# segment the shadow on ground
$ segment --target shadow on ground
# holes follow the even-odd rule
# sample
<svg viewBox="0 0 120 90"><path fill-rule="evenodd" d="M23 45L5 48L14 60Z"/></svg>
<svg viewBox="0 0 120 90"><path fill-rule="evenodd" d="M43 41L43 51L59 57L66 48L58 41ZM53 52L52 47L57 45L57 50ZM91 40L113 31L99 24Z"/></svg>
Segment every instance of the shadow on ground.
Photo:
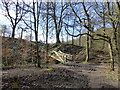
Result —
<svg viewBox="0 0 120 90"><path fill-rule="evenodd" d="M28 75L23 76L10 77L2 78L3 85L2 83L4 89L8 88L12 88L12 85L14 81L14 77L15 78L19 79L17 81L17 85L18 83L19 88L90 88L89 84L90 82L90 81L87 75L86 75L81 72L77 73L79 72L74 71L74 69L72 70L68 68L69 69L60 67L58 68L54 68L53 70L45 71L39 71L42 69L36 69L35 67L35 71L38 70L37 73L33 72L34 73L24 73ZM115 88L114 86L106 84L107 83L103 83L100 88L102 89L107 88ZM86 67L86 65L80 66L83 64L79 65L65 64L65 66L70 66L71 68L71 66L78 68ZM97 71L96 70L94 66L93 68L91 68L91 70L94 69L93 71ZM90 70L89 65L87 70ZM20 72L21 73L20 71L18 74L18 76ZM95 66L97 65L93 65ZM25 70L24 72L26 72Z"/></svg>

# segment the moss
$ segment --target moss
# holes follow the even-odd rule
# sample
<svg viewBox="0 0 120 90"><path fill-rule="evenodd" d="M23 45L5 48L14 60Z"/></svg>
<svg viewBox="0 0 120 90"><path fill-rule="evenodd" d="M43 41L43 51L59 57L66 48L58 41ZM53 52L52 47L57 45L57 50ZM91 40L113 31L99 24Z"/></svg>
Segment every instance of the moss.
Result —
<svg viewBox="0 0 120 90"><path fill-rule="evenodd" d="M0 64L0 66L6 66L4 64Z"/></svg>
<svg viewBox="0 0 120 90"><path fill-rule="evenodd" d="M63 64L65 62L60 61L62 62L57 63L59 64Z"/></svg>
<svg viewBox="0 0 120 90"><path fill-rule="evenodd" d="M113 76L106 76L107 79L116 80L118 80L118 78L116 78Z"/></svg>
<svg viewBox="0 0 120 90"><path fill-rule="evenodd" d="M45 69L42 70L45 71L49 71L55 69L53 67L49 67Z"/></svg>
<svg viewBox="0 0 120 90"><path fill-rule="evenodd" d="M89 62L84 61L79 63L84 63L85 64Z"/></svg>

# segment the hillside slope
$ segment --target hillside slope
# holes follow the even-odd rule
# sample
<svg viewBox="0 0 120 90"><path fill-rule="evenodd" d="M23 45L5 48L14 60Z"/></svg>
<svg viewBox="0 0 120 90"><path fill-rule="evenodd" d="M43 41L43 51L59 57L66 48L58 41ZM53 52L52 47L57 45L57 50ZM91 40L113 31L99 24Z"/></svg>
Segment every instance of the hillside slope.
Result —
<svg viewBox="0 0 120 90"><path fill-rule="evenodd" d="M95 52L96 53L102 52L100 53L103 54L108 55L103 57L103 55L99 55L105 59L102 60L106 59L110 59L105 57L109 57L109 53L110 51L109 50L108 43L102 40L93 40L92 47L91 49L90 47L90 58L92 55L92 58L96 58L95 57L97 58L96 54L94 57ZM115 45L115 41L113 39L114 35L113 30L112 28L106 28L105 30L105 34L110 37L111 37L112 41L113 49L113 51L116 59L116 50L115 47L116 49ZM74 45L80 46L86 47L86 36L82 36L81 39L80 45L79 44L79 37L78 39L74 39ZM105 29L102 28L100 30L99 28L96 32L95 30L95 33L98 34L104 35L104 31L103 30ZM66 42L64 43L71 44L72 44L72 41L68 41L70 42ZM97 36L94 38L98 39L96 38L101 38ZM82 54L84 55L86 54ZM86 56L82 56L84 57ZM86 58L82 58L84 59Z"/></svg>
<svg viewBox="0 0 120 90"><path fill-rule="evenodd" d="M35 48L35 44L36 43L25 40L22 40L14 38L14 39L12 38L2 37L2 60L4 65L19 64L28 63L30 62L35 63L36 59L35 52L36 51ZM61 51L65 54L69 54L73 56L72 61L78 62L82 62L85 61L86 56L86 52L84 44L85 44L85 41L83 41L82 46L75 45L69 44L63 44L55 45L57 44L51 45L49 47L49 52L53 50L57 51ZM96 43L98 44L95 44L96 45L93 44L94 49L90 51L90 61L97 62L105 61L105 62L109 60L109 56L108 52L106 52L100 48L99 49L99 45L100 42L100 46L101 46L100 40L99 42L98 40L99 43L97 43L98 42L97 41L93 42ZM48 60L45 60L45 54L46 56L45 51L46 51L43 44L41 46L39 43L39 54L41 58L39 58L42 62L54 60L56 59L48 58ZM85 39L85 36L81 37L84 39ZM42 48L43 45L43 50ZM76 39L75 41L77 41ZM97 45L97 47L95 46Z"/></svg>
<svg viewBox="0 0 120 90"><path fill-rule="evenodd" d="M74 61L78 63L83 62L85 61L86 57L86 50L84 46L80 46L69 44L61 44L57 45L54 45L50 47L54 47L49 51L54 50L58 52L61 51L65 54L69 54L69 58L71 54L72 55L72 59L69 61ZM91 51L90 52L90 58L89 62L109 62L109 58L110 60L109 55L108 53L101 50L93 50Z"/></svg>
<svg viewBox="0 0 120 90"><path fill-rule="evenodd" d="M102 50L108 52L109 52L108 49L108 43L103 41L104 40L94 40L93 42L93 46L92 46L94 50ZM113 36L113 32L112 28L106 28L105 30L105 34L112 38ZM82 36L81 39L80 47L81 46L86 46L86 41L85 43L86 39L86 36ZM98 30L94 33L104 35L104 33L103 28L102 28ZM78 45L79 47L79 39L75 39L74 41L74 45ZM114 43L114 41L112 41L113 43L113 48L115 48ZM69 41L68 44L71 44L72 42L73 41ZM100 37L95 37L98 38Z"/></svg>
<svg viewBox="0 0 120 90"><path fill-rule="evenodd" d="M20 64L24 62L30 62L35 59L34 54L33 52L35 48L35 44L26 40L22 40L14 38L15 39L12 38L2 37L2 61L4 65L8 65L18 63L16 64Z"/></svg>

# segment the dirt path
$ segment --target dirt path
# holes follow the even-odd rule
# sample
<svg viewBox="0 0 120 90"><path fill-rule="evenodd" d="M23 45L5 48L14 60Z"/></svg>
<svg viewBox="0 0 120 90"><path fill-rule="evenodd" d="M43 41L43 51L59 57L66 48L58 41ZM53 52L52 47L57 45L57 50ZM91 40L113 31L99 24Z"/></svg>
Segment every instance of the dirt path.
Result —
<svg viewBox="0 0 120 90"><path fill-rule="evenodd" d="M44 69L36 68L33 66L24 66L18 67L11 69L7 70L3 70L2 74L3 74L2 80L3 78L3 82L2 84L4 88L8 88L13 87L14 78L16 78L17 76L18 80L16 82L18 81L18 84L20 88L56 88L116 88L118 87L117 72L109 72L108 69L108 65L104 64L98 65L100 64L84 64L66 63L68 64L64 64L50 65L46 67L54 67L49 70L50 69ZM113 78L108 78L112 76ZM114 69L117 70L117 69L118 68Z"/></svg>
<svg viewBox="0 0 120 90"><path fill-rule="evenodd" d="M77 64L75 65L79 67L72 67L72 70L78 73L78 74L82 74L81 73L87 76L88 76L89 81L89 85L88 86L92 88L113 88L118 87L118 80L114 80L108 79L106 78L111 76L117 79L118 79L118 77L117 72L110 72L108 71L108 67L109 69L108 65L102 64L104 65L92 64ZM116 70L117 71L117 67Z"/></svg>

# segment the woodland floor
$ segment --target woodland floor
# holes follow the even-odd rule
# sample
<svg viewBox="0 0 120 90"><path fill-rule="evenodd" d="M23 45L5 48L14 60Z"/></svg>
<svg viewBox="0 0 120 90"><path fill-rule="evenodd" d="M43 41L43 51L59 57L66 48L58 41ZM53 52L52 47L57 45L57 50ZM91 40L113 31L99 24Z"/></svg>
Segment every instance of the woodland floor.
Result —
<svg viewBox="0 0 120 90"><path fill-rule="evenodd" d="M59 64L49 65L45 67L54 67L52 68L47 69L45 68L37 68L33 66L35 65L18 66L11 68L3 68L2 72L2 86L5 90L5 88L9 88L13 87L13 82L16 76L18 80L15 82L18 84L19 88L118 88L118 70L117 72L118 67L115 67L115 72L110 72L108 68L109 68L109 65L107 64L93 64L87 63L85 64L81 63L77 64L72 62L73 63Z"/></svg>

